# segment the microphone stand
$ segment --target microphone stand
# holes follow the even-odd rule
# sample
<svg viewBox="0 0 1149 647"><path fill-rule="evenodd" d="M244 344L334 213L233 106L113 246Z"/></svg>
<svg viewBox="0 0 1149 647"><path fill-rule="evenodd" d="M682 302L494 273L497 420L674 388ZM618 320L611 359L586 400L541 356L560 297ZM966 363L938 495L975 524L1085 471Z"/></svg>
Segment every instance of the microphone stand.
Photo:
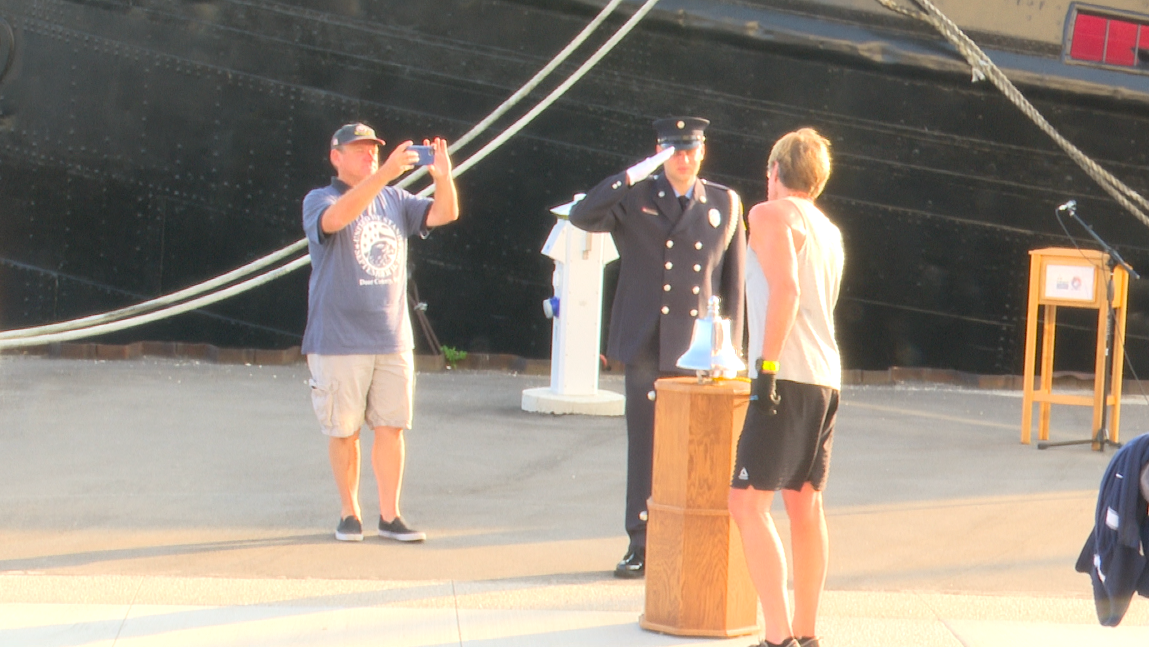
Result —
<svg viewBox="0 0 1149 647"><path fill-rule="evenodd" d="M1051 442L1038 442L1037 449L1044 449L1054 447L1089 443L1096 447L1096 451L1104 452L1106 445L1111 445L1119 448L1123 444L1109 439L1108 422L1109 398L1112 390L1113 342L1115 333L1114 290L1113 276L1115 268L1120 265L1135 279L1141 278L1132 267L1086 223L1076 214L1076 201L1071 201L1062 207L1089 233L1107 255L1106 300L1107 315L1106 320L1105 351L1102 407L1100 425L1091 439L1073 441Z"/></svg>

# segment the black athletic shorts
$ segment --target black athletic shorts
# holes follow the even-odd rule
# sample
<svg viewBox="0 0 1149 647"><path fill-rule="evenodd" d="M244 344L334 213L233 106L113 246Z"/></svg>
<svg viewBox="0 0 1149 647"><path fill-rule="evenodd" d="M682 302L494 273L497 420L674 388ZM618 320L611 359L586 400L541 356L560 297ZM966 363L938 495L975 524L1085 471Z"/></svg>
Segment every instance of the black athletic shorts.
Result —
<svg viewBox="0 0 1149 647"><path fill-rule="evenodd" d="M823 490L827 481L833 437L833 431L839 404L839 391L830 387L780 380L775 385L781 400L775 415L764 414L752 402L748 409L738 446L731 486L742 490L750 486L763 491L775 491L780 489L799 490L809 481L817 491Z"/></svg>

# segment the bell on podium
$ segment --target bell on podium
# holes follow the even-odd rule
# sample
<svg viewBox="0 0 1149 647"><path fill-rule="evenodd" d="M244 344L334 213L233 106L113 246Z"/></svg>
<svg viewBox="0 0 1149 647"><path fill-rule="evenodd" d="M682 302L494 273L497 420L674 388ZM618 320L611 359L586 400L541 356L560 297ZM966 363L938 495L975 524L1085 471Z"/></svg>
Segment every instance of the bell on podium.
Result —
<svg viewBox="0 0 1149 647"><path fill-rule="evenodd" d="M719 313L720 297L710 296L706 315L695 320L690 347L677 361L677 366L683 369L696 371L700 383L708 379L733 377L737 372L745 369L746 365L738 356L731 343L730 336L730 320L721 318Z"/></svg>

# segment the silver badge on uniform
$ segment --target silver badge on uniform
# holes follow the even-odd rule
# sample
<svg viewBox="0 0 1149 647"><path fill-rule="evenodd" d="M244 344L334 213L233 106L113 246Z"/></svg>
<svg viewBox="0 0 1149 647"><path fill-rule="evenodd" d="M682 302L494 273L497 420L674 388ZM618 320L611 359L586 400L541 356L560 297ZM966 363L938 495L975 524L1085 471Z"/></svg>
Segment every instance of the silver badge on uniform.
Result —
<svg viewBox="0 0 1149 647"><path fill-rule="evenodd" d="M708 213L709 222L712 226L716 228L720 226L722 219L720 211L715 208L711 208Z"/></svg>

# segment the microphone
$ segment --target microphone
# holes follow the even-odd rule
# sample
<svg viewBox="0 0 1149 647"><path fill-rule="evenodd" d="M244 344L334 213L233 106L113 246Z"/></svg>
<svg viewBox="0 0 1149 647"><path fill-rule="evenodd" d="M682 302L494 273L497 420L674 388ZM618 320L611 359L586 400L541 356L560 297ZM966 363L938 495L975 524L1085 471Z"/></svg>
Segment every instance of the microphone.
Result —
<svg viewBox="0 0 1149 647"><path fill-rule="evenodd" d="M1057 212L1064 212L1068 211L1070 212L1074 212L1077 205L1076 200L1071 199L1057 208Z"/></svg>

